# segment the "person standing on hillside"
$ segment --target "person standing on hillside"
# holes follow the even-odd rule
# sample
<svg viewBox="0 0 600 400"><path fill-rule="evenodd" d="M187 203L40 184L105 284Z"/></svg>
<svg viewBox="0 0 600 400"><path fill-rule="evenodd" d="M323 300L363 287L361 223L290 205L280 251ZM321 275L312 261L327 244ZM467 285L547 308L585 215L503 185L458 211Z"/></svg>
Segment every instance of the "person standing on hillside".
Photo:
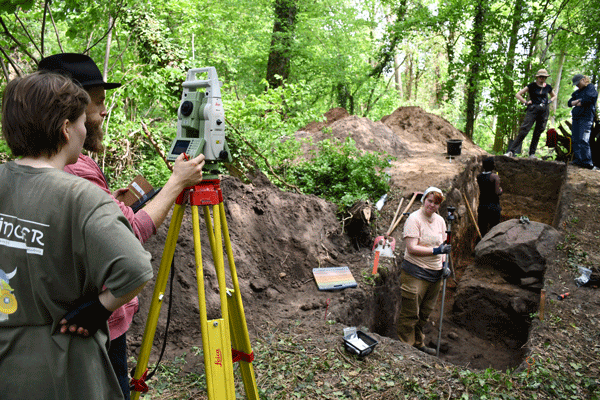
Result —
<svg viewBox="0 0 600 400"><path fill-rule="evenodd" d="M539 139L546 126L549 114L549 104L555 100L556 96L551 85L547 84L546 80L549 75L545 69L540 69L536 75L536 81L531 83L519 91L515 96L521 103L527 107L526 114L518 134L505 155L510 157L514 156L534 124L535 126L529 149L529 157L535 157L536 152ZM529 100L526 100L523 96L529 92ZM550 99L547 98L550 94Z"/></svg>
<svg viewBox="0 0 600 400"><path fill-rule="evenodd" d="M495 163L493 157L486 157L482 163L483 171L477 176L477 180L480 191L478 211L478 225L482 238L493 227L500 223L501 209L499 197L502 193L502 189L500 186L500 179L498 175L494 173Z"/></svg>
<svg viewBox="0 0 600 400"><path fill-rule="evenodd" d="M571 112L572 118L572 140L573 156L572 165L588 169L599 170L599 168L594 166L592 159L592 155L589 141L594 117L596 110L595 106L598 98L598 93L595 87L590 81L589 77L580 74L576 74L572 79L573 85L578 88L571 96L568 102L568 106L572 108Z"/></svg>
<svg viewBox="0 0 600 400"><path fill-rule="evenodd" d="M172 175L158 194L142 209L134 213L132 209L116 199L110 191L106 178L95 161L86 155L80 154L75 164L66 166L64 170L69 173L83 178L100 187L115 201L131 225L137 238L143 244L163 222L177 197L185 188L199 183L202 179L202 168L204 164L204 154L185 162L183 152L175 162ZM83 147L86 151L99 152L103 150L102 140L103 138L102 123L107 114L105 103L105 91L120 87L121 83L107 83L93 60L86 55L75 53L61 53L44 58L40 61L38 69L59 73L69 77L89 94L91 101L86 110L86 121L87 135ZM138 297L113 312L109 320L109 326L111 343L109 353L111 363L117 375L126 400L130 398L130 385L127 364L127 356L126 333L138 308Z"/></svg>
<svg viewBox="0 0 600 400"><path fill-rule="evenodd" d="M422 197L423 206L408 217L404 226L403 237L406 244L406 248L401 266L401 308L397 326L397 333L400 340L430 355L436 355L436 350L425 345L423 329L435 306L441 287L443 275L443 264L444 258L451 250L451 245L445 243L446 237L446 224L444 220L437 212L444 199L442 191L435 187L428 187Z"/></svg>

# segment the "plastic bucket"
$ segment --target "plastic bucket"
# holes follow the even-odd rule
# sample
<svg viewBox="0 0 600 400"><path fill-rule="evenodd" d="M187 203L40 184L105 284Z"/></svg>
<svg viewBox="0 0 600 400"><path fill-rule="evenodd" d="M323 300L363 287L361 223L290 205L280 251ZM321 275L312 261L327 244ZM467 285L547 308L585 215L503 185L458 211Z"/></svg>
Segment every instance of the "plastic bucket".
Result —
<svg viewBox="0 0 600 400"><path fill-rule="evenodd" d="M457 156L461 155L462 144L462 140L458 140L450 139L451 140L447 140L447 154L450 156Z"/></svg>

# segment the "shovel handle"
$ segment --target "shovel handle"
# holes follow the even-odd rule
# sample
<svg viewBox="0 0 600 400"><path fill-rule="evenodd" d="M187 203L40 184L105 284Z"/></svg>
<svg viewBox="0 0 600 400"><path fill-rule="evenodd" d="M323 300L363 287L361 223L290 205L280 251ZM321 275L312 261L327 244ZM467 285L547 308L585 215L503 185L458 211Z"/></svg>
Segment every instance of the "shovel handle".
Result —
<svg viewBox="0 0 600 400"><path fill-rule="evenodd" d="M390 225L386 234L386 237L390 235L391 233L391 228L393 227L399 212L404 200L404 198L401 198L395 214Z"/></svg>
<svg viewBox="0 0 600 400"><path fill-rule="evenodd" d="M374 260L374 264L372 272L373 275L377 274L379 259L379 251L376 251L375 253Z"/></svg>
<svg viewBox="0 0 600 400"><path fill-rule="evenodd" d="M392 234L398 225L405 213L409 210L417 196L418 193L415 192L412 197L409 203L402 214L395 223L393 227L391 229L388 234L388 236Z"/></svg>

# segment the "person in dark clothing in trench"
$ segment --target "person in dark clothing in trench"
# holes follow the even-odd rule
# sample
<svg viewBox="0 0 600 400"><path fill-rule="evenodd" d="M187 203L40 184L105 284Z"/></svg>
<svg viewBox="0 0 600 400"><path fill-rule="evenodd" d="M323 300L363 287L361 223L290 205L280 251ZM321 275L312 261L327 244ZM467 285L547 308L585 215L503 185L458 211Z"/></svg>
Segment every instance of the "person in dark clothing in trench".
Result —
<svg viewBox="0 0 600 400"><path fill-rule="evenodd" d="M497 174L493 173L495 166L494 157L486 157L482 163L483 171L477 176L477 180L480 191L478 211L478 224L482 237L493 227L500 223L501 209L499 197L502 193L502 189L500 186L500 178Z"/></svg>

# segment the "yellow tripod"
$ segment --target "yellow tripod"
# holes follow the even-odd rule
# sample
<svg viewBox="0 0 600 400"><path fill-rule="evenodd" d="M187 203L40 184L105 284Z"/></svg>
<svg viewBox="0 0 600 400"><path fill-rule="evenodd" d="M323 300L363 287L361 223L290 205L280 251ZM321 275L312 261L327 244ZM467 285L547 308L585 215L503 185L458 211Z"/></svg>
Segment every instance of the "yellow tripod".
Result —
<svg viewBox="0 0 600 400"><path fill-rule="evenodd" d="M233 362L239 361L247 399L258 400L259 398L252 362L253 354L248 333L226 219L219 179L208 179L182 192L175 204L155 285L137 365L132 382L134 389L130 395L133 400L139 399L140 393L148 391L145 381L148 363L162 302L185 209L185 199L189 194L189 201L191 206L196 269L200 315L200 320L208 398L212 400L235 400ZM220 292L221 318L207 321L207 313L202 262L198 206L203 206L205 220ZM223 254L222 237L224 241L233 288L227 289ZM211 204L213 217L211 222L210 208Z"/></svg>

